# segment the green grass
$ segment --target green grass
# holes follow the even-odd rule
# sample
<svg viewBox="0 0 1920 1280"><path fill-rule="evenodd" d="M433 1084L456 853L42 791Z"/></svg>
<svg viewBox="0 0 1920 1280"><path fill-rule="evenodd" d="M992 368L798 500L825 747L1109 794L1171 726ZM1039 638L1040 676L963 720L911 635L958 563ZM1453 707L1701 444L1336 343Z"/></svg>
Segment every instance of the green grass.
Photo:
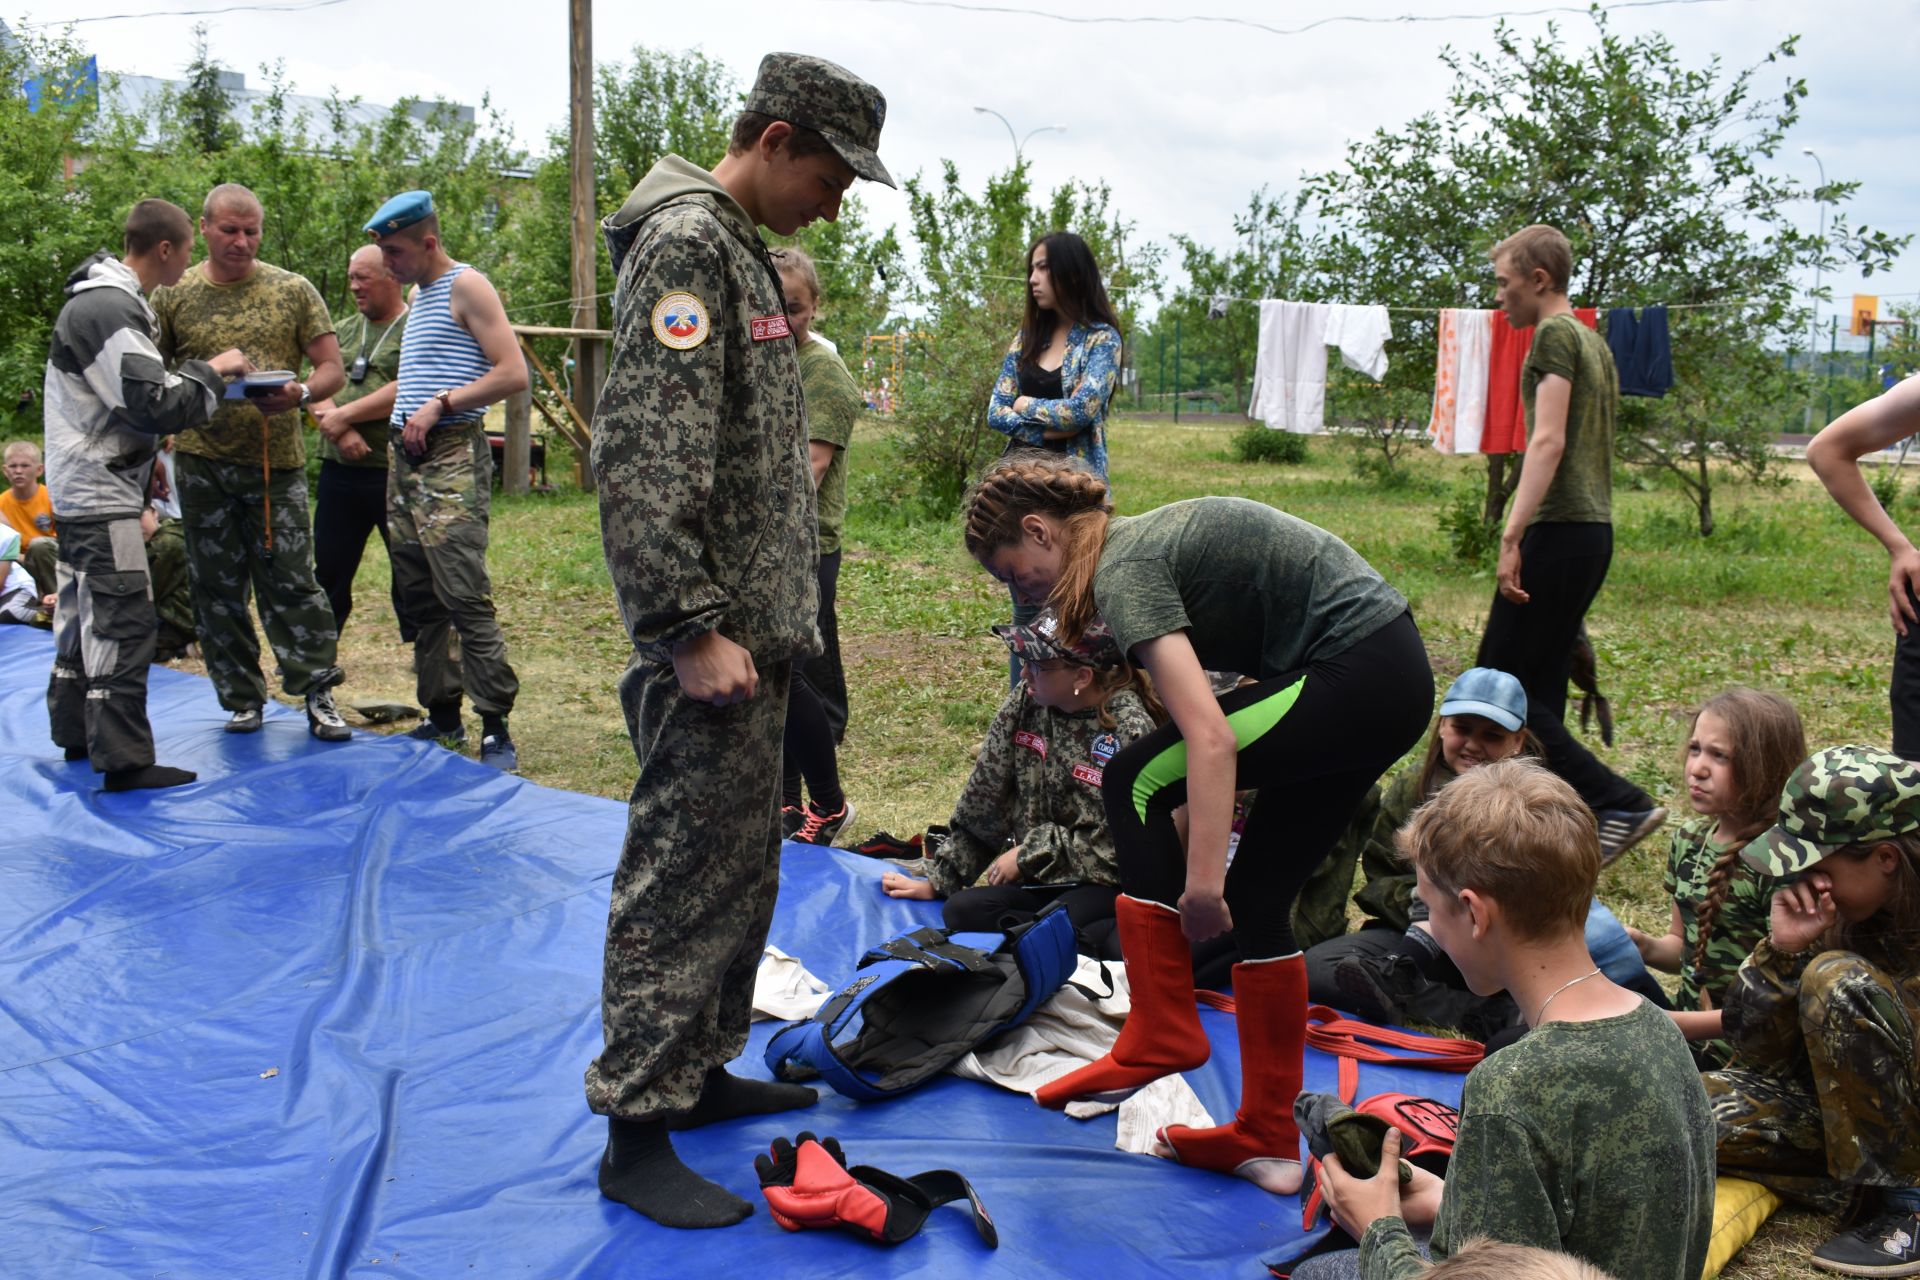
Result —
<svg viewBox="0 0 1920 1280"><path fill-rule="evenodd" d="M1679 492L1623 474L1615 492L1616 554L1607 585L1588 621L1604 690L1614 703L1618 744L1610 751L1589 738L1603 759L1676 809L1677 754L1691 706L1733 683L1778 688L1800 706L1812 746L1890 739L1886 679L1890 648L1884 554L1834 507L1798 463L1785 462L1782 486L1728 486L1716 495L1717 533L1703 541ZM863 834L883 827L901 835L946 818L1005 683L1005 650L986 630L1009 615L1007 595L961 552L956 522L920 518L878 422L856 432L839 612L853 716L840 764ZM1315 438L1308 460L1298 466L1233 462L1230 428L1121 419L1113 425L1113 482L1122 513L1201 494L1236 494L1268 502L1342 535L1411 600L1441 683L1471 664L1493 589L1492 575L1455 561L1438 521L1445 495L1481 482L1480 463L1414 451L1405 481L1387 489L1354 478L1343 441ZM565 489L553 495L495 499L491 564L502 621L524 688L513 720L525 775L548 785L624 799L635 767L614 688L629 651L611 596L592 497ZM364 563L342 655L350 679L344 697L410 697L413 680L386 602L386 561L375 552ZM1660 887L1665 848L1657 838L1604 873L1601 894L1628 923L1661 932L1671 909ZM1828 1228L1818 1217L1787 1213L1774 1221L1726 1276L1762 1280L1802 1274L1805 1250Z"/></svg>

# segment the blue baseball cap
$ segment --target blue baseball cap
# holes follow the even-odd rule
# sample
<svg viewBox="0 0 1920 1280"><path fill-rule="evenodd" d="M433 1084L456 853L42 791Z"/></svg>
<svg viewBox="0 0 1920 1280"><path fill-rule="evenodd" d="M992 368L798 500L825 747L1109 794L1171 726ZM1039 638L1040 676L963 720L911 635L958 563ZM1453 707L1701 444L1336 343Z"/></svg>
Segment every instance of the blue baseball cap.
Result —
<svg viewBox="0 0 1920 1280"><path fill-rule="evenodd" d="M1511 731L1518 731L1525 725L1527 716L1527 696L1519 680L1511 674L1492 668L1472 668L1462 673L1447 690L1439 710L1440 716L1477 715L1490 720Z"/></svg>
<svg viewBox="0 0 1920 1280"><path fill-rule="evenodd" d="M396 195L381 206L365 225L364 230L377 238L389 235L424 220L435 213L431 192L423 190L413 190Z"/></svg>

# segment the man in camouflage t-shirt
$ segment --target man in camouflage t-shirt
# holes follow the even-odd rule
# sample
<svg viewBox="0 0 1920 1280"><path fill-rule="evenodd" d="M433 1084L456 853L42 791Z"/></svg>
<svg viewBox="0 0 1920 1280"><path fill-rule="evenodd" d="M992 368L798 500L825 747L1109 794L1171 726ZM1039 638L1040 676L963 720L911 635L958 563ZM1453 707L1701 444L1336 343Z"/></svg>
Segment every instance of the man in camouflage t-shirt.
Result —
<svg viewBox="0 0 1920 1280"><path fill-rule="evenodd" d="M345 383L333 323L318 293L304 277L256 260L264 214L258 199L244 186L225 184L208 193L199 224L209 255L175 286L157 290L152 301L161 333L157 344L168 365L238 347L259 371L313 369L308 379L257 395L224 401L207 425L179 434L174 450L202 649L221 704L230 714L228 732L258 731L268 691L246 602L251 591L289 694L305 699L310 731L324 740L345 740L351 733L335 709L331 689L344 678L336 663L337 630L329 604L315 581L300 410L311 400L328 398Z"/></svg>

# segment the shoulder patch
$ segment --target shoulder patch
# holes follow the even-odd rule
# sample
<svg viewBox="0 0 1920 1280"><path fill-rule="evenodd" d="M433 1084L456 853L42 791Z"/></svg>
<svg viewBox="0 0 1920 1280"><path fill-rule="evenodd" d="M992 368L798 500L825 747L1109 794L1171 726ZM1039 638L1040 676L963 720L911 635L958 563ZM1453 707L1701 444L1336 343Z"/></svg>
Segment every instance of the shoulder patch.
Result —
<svg viewBox="0 0 1920 1280"><path fill-rule="evenodd" d="M684 291L675 291L662 296L652 309L651 324L654 335L663 345L676 350L689 350L702 344L711 333L710 319L704 304L692 294Z"/></svg>
<svg viewBox="0 0 1920 1280"><path fill-rule="evenodd" d="M1118 740L1115 734L1109 732L1101 734L1094 739L1090 747L1090 754L1096 763L1103 766L1111 760L1118 750Z"/></svg>

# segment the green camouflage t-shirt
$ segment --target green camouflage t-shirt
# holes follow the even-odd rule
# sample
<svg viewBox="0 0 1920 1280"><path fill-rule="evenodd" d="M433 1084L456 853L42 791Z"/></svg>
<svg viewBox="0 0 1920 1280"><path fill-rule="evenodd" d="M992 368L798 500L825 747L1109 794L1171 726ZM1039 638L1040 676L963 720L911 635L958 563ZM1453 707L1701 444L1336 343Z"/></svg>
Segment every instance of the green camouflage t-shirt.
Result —
<svg viewBox="0 0 1920 1280"><path fill-rule="evenodd" d="M1538 326L1521 375L1521 389L1529 440L1534 434L1537 387L1544 376L1557 373L1571 381L1564 454L1532 523L1611 523L1611 475L1619 380L1607 341L1569 314L1548 318Z"/></svg>
<svg viewBox="0 0 1920 1280"><path fill-rule="evenodd" d="M397 378L400 348L408 313L404 311L389 324L372 324L356 309L339 322L335 329L349 379L332 398L334 405L343 406L381 389ZM324 458L346 466L385 469L388 464L388 423L384 420L356 423L354 427L370 448L367 456L354 462L342 458L338 446L322 436L319 447ZM368 362L365 376L357 385L350 378L357 359L364 353Z"/></svg>
<svg viewBox="0 0 1920 1280"><path fill-rule="evenodd" d="M1702 1081L1682 1035L1666 1013L1643 1001L1632 1013L1588 1022L1550 1021L1475 1066L1463 1085L1460 1126L1431 1243L1435 1262L1474 1236L1572 1253L1613 1276L1647 1280L1700 1280L1714 1215L1715 1125ZM1377 1219L1361 1241L1360 1270L1365 1280L1401 1280L1427 1271L1400 1217Z"/></svg>
<svg viewBox="0 0 1920 1280"><path fill-rule="evenodd" d="M811 340L798 351L809 439L835 446L835 453L819 483L816 495L818 514L818 549L822 556L839 551L846 508L846 454L855 422L864 401L839 355L823 343Z"/></svg>
<svg viewBox="0 0 1920 1280"><path fill-rule="evenodd" d="M1112 519L1093 582L1096 605L1124 653L1145 641L1186 629L1203 669L1233 671L1261 680L1299 670L1315 660L1333 657L1406 612L1408 602L1361 557L1332 533L1258 502L1233 497L1206 497L1173 503L1142 515Z"/></svg>
<svg viewBox="0 0 1920 1280"><path fill-rule="evenodd" d="M203 264L190 269L176 286L157 288L150 300L159 322L158 348L169 367L185 359L208 359L234 347L242 351L258 370L287 369L299 376L307 364L306 349L314 340L335 330L319 292L302 276L265 263L258 263L245 279L231 284L214 284L205 277ZM177 451L220 461L260 466L262 457L262 433L267 432L267 459L273 468L299 468L305 463L301 411L295 408L268 419L244 400L223 400L207 425L178 434Z"/></svg>
<svg viewBox="0 0 1920 1280"><path fill-rule="evenodd" d="M1713 1008L1721 1008L1733 978L1756 944L1768 935L1772 897L1780 882L1753 869L1742 859L1735 857L1703 967L1695 970L1693 959L1698 940L1698 907L1707 897L1709 876L1715 861L1727 846L1711 839L1717 823L1712 817L1697 817L1685 823L1673 833L1665 888L1679 908L1684 927L1681 979L1674 1006L1680 1010L1696 1010L1702 987L1710 994ZM1704 1046L1720 1066L1726 1064L1733 1050L1724 1040L1715 1040Z"/></svg>

